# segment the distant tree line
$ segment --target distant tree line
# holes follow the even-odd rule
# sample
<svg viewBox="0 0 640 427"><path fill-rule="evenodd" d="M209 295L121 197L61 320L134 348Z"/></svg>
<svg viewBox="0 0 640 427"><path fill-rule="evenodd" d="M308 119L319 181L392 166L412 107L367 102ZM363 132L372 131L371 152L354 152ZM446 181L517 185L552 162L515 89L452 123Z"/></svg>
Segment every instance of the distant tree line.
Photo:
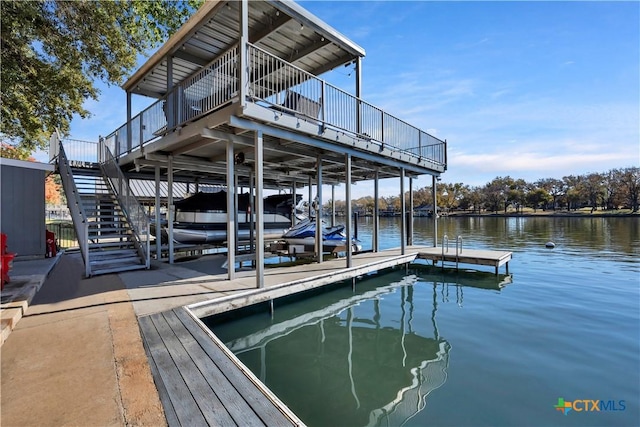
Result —
<svg viewBox="0 0 640 427"><path fill-rule="evenodd" d="M471 187L462 183L438 183L436 193L438 208L450 211L460 210L478 213L485 212L506 212L510 208L520 213L525 208L531 208L535 211L540 210L574 210L590 207L592 212L597 209L606 210L629 209L636 213L640 208L640 167L626 167L605 172L566 176L561 179L551 178L540 179L534 182L528 182L523 179L515 179L509 176L496 178L482 186ZM432 187L424 187L413 191L414 207L433 204ZM352 208L368 214L373 212L374 200L370 195L352 201ZM387 196L379 198L379 210L400 210L400 196ZM336 211L344 211L345 201L336 201ZM324 205L326 209L331 209L331 200ZM404 196L408 207L408 191Z"/></svg>

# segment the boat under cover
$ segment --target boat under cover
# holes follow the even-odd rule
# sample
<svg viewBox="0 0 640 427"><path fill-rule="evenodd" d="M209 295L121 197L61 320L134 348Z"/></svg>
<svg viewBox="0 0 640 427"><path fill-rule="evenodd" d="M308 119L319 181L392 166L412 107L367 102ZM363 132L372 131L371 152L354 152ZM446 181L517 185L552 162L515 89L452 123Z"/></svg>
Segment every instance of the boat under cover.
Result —
<svg viewBox="0 0 640 427"><path fill-rule="evenodd" d="M214 193L208 193L198 192L192 196L176 202L175 207L176 213L173 228L174 241L185 244L196 244L221 243L227 240L227 191L221 191ZM264 236L265 240L274 240L280 238L292 224L291 218L295 212L292 194L279 194L265 197L263 201L264 208L263 212ZM250 193L238 194L237 205L237 218L238 240L245 241L250 239L252 225L255 226L256 215L251 212ZM303 196L297 194L295 206L299 203Z"/></svg>

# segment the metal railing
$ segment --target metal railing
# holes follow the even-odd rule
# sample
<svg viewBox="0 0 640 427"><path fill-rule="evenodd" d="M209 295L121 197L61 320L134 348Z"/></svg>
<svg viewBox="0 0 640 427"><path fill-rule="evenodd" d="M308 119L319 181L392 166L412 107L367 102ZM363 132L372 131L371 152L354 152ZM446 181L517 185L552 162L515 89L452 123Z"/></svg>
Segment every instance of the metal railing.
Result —
<svg viewBox="0 0 640 427"><path fill-rule="evenodd" d="M456 270L458 269L459 263L459 258L462 253L463 247L463 239L461 235L458 235L456 238L455 254ZM448 253L449 249L449 240L448 235L444 234L442 241L442 263L441 267L444 268L445 257L445 253Z"/></svg>
<svg viewBox="0 0 640 427"><path fill-rule="evenodd" d="M58 136L58 142L59 146L58 153L58 163L59 171L62 183L67 199L67 203L70 210L78 242L85 266L85 273L86 277L91 277L91 268L89 258L89 246L87 217L82 204L78 190L76 186L66 153L63 145Z"/></svg>
<svg viewBox="0 0 640 427"><path fill-rule="evenodd" d="M107 146L101 141L99 148L99 161L101 170L103 175L107 180L113 192L116 197L125 216L133 231L133 241L139 254L148 269L150 266L150 222L144 209L138 201L128 183L127 179L119 168L117 161Z"/></svg>
<svg viewBox="0 0 640 427"><path fill-rule="evenodd" d="M141 149L147 144L157 139L173 129L207 114L232 100L238 94L237 64L238 50L236 45L207 65L175 86L162 98L144 110L105 138L105 144L118 158L136 149Z"/></svg>
<svg viewBox="0 0 640 427"><path fill-rule="evenodd" d="M252 44L247 44L247 63L249 68L248 101L307 118L318 123L325 128L335 129L367 140L383 149L404 153L440 168L446 167L446 142L388 113L377 107L338 88ZM150 106L105 138L105 145L119 158L135 149L140 149L169 131L207 114L237 98L239 91L238 64L238 44L171 89L166 96Z"/></svg>
<svg viewBox="0 0 640 427"><path fill-rule="evenodd" d="M98 143L94 141L89 141L67 138L63 139L58 137L58 139L53 139L49 142L51 143L50 152L55 146L55 155L49 160L53 162L59 154L59 148L57 145L64 145L66 157L70 165L73 166L85 164L90 165L98 163ZM55 131L54 135L58 133Z"/></svg>
<svg viewBox="0 0 640 427"><path fill-rule="evenodd" d="M80 247L73 224L70 220L69 222L63 221L55 222L50 222L46 224L46 229L54 233L56 240L57 245L59 249L79 248Z"/></svg>
<svg viewBox="0 0 640 427"><path fill-rule="evenodd" d="M249 95L254 102L267 104L272 107L305 116L312 120L321 122L323 126L333 128L367 140L380 146L395 151L400 151L436 165L446 166L446 142L439 139L363 100L356 97L279 58L256 46L249 44L248 49L250 72Z"/></svg>

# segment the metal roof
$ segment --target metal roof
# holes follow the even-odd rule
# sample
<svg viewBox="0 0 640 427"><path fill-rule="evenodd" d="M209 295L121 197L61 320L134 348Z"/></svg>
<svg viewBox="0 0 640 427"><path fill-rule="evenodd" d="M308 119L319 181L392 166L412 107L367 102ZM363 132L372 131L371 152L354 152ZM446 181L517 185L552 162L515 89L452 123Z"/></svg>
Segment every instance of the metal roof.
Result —
<svg viewBox="0 0 640 427"><path fill-rule="evenodd" d="M364 49L348 39L333 28L292 1L270 0L248 1L249 33L249 42L316 76L365 56ZM238 43L240 39L240 1L218 1L206 2L122 87L129 92L157 98L163 97L167 91L167 57L173 56L173 83L177 84L193 74Z"/></svg>

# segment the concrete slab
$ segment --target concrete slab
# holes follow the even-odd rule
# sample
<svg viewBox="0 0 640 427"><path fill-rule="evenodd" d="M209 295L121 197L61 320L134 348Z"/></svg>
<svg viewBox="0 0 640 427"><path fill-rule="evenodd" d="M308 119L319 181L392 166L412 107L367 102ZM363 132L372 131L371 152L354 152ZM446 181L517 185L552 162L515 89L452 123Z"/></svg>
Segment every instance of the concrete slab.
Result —
<svg viewBox="0 0 640 427"><path fill-rule="evenodd" d="M79 254L67 254L61 258L27 308L26 312L2 347L1 373L2 383L0 424L8 425L162 425L166 423L142 343L136 315L156 313L181 306L228 298L229 307L245 301L252 303L289 293L297 286L300 290L385 267L384 261L401 254L398 250L375 254L361 254L354 257L354 271L344 271L346 261L342 259L290 268L266 268L264 275L265 290L256 289L255 271L238 271L236 280L228 282L226 271L220 269L221 258L192 260L175 265L159 264L149 271L138 271L82 279L83 265ZM32 272L34 276L46 278L48 273L39 269L48 267L37 262ZM417 248L406 248L409 259L419 253Z"/></svg>
<svg viewBox="0 0 640 427"><path fill-rule="evenodd" d="M82 280L83 265L78 254L64 256L35 297L31 305L2 347L1 372L1 425L154 425L165 425L164 413L153 382L139 332L137 320L124 285L115 274ZM41 264L34 264L34 270L41 268Z"/></svg>

